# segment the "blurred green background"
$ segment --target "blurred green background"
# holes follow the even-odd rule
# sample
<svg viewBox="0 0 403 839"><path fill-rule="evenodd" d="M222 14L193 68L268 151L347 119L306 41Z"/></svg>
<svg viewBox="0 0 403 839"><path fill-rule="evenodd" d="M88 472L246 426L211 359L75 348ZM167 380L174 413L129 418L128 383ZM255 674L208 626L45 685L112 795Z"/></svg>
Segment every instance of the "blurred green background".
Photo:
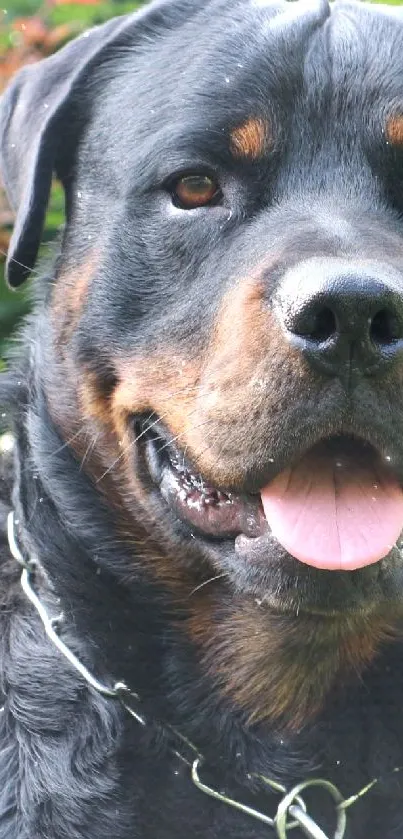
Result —
<svg viewBox="0 0 403 839"><path fill-rule="evenodd" d="M135 9L146 0L129 1L125 0L77 0L70 2L63 0L8 0L3 0L6 8L0 9L0 94L15 71L25 63L38 60L52 53L85 29L109 18ZM6 287L3 276L3 266L12 227L13 218L4 195L0 188L0 372L6 365L6 358L12 344L16 328L23 314L29 310L30 286L29 281L21 291L11 292ZM60 187L54 184L44 237L44 246L54 238L63 222L63 196ZM403 4L403 0L387 0L397 5Z"/></svg>

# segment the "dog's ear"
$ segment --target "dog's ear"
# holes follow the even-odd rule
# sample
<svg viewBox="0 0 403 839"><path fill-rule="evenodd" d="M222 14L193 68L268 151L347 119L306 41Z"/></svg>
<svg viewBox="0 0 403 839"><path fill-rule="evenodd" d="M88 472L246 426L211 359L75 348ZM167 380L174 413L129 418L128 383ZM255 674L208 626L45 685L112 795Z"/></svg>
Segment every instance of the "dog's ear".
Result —
<svg viewBox="0 0 403 839"><path fill-rule="evenodd" d="M16 220L7 258L6 275L10 285L15 288L28 276L35 263L42 233L53 172L63 165L70 152L66 139L69 116L69 104L74 93L81 81L85 71L103 50L118 37L119 33L128 23L122 19L115 19L105 25L94 29L73 41L59 52L40 63L24 67L15 77L2 98L0 106L0 172L12 207L16 213Z"/></svg>
<svg viewBox="0 0 403 839"><path fill-rule="evenodd" d="M148 37L177 23L178 5L186 6L186 0L158 0L139 12L112 20L85 33L52 56L36 64L26 66L16 75L0 101L0 173L12 207L17 214L6 265L6 276L11 287L18 287L30 273L35 263L41 239L53 172L66 184L77 139L77 132L72 124L71 103L93 67L102 62L119 42L131 44L147 32Z"/></svg>

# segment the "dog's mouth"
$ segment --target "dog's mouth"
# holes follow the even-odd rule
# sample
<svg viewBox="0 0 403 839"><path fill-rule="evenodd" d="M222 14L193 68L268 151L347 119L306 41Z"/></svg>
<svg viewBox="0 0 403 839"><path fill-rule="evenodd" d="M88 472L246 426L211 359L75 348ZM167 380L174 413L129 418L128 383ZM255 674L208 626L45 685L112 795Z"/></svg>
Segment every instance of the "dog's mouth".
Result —
<svg viewBox="0 0 403 839"><path fill-rule="evenodd" d="M194 472L184 453L180 452L174 444L161 442L161 437L156 438L154 434L147 432L147 460L151 475L165 501L181 520L200 535L213 539L229 539L241 534L251 538L262 535L268 528L259 495L243 495L223 491L206 482L200 473Z"/></svg>
<svg viewBox="0 0 403 839"><path fill-rule="evenodd" d="M363 440L346 436L335 436L321 440L276 473L273 467L273 478L255 494L238 494L220 489L205 481L202 475L195 472L186 457L173 443L165 442L151 432L147 432L147 463L153 480L167 506L189 529L190 535L212 540L235 540L235 547L245 553L255 545L264 546L267 535L274 539L295 559L320 569L349 571L371 565L388 555L403 531L403 491L388 457Z"/></svg>

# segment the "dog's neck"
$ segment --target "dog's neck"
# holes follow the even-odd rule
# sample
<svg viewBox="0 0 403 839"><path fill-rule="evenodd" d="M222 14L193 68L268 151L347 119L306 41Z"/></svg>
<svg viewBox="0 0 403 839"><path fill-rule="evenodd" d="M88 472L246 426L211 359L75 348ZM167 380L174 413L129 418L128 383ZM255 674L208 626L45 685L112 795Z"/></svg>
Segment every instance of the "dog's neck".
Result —
<svg viewBox="0 0 403 839"><path fill-rule="evenodd" d="M211 749L221 736L218 731L231 720L232 744L228 751L228 760L232 758L235 745L243 752L246 742L259 742L255 735L245 738L244 715L222 696L207 673L201 669L197 650L186 629L189 616L169 591L158 585L155 579L150 577L131 538L124 539L111 509L81 467L74 454L59 434L49 414L45 393L36 381L31 389L24 418L16 411L16 479L13 501L21 546L28 555L33 554L38 558L61 601L66 626L73 627L76 637L90 648L89 664L96 676L111 683L117 680L124 680L143 699L148 716L176 725L179 721L174 697L180 684L183 706L180 710L181 726L200 748ZM279 739L278 731L265 730L263 752ZM212 730L211 719L217 719L217 732ZM24 400L20 390L17 398Z"/></svg>
<svg viewBox="0 0 403 839"><path fill-rule="evenodd" d="M209 618L206 623L195 599L183 604L172 598L172 593L149 576L146 563L140 561L133 531L122 537L122 523L83 469L67 442L61 437L50 416L46 396L40 384L36 382L27 414L27 423L18 423L16 511L20 520L26 547L37 554L65 604L74 604L73 621L84 638L90 630L95 645L101 646L103 660L114 666L119 662L122 671L112 675L131 681L137 691L143 661L147 660L147 680L149 684L149 661L163 661L166 650L161 645L159 628L168 619L171 626L179 628L181 619L185 622L189 649L205 651L210 662L219 656L223 682L218 690L231 700L231 692L240 708L247 705L250 719L272 718L276 725L290 717L294 729L299 728L303 720L317 712L340 667L340 650L344 649L343 669L358 669L373 657L388 628L382 615L377 626L370 615L364 627L328 621L329 633L317 625L320 620L317 616L307 617L305 631L301 630L302 615L296 627L292 616L279 616L257 608L255 602L242 601L222 589L216 636L210 632L215 610L209 591L201 592L202 606ZM311 660L306 655L306 637L312 638L312 647L320 640L313 673ZM151 542L151 534L139 534L138 543ZM140 656L133 656L133 647L138 650L139 637L143 645ZM249 711L251 701L255 703L256 713ZM162 548L155 544L156 556ZM209 680L207 666L203 675ZM219 650L213 638L219 638Z"/></svg>
<svg viewBox="0 0 403 839"><path fill-rule="evenodd" d="M303 723L317 719L322 705L339 682L372 661L389 630L388 616L369 617L364 625L343 621L341 625L327 621L327 629L317 616L298 617L273 614L229 590L223 582L218 594L208 587L191 598L175 599L171 590L149 574L150 565L138 551L154 551L159 562L163 546L152 542L152 533L125 531L114 507L108 503L52 420L47 395L36 371L43 366L32 364L28 373L29 391L25 420L17 419L17 478L14 501L25 549L38 555L62 602L64 612L81 639L90 639L93 652L93 664L98 675L125 680L135 692L148 695L153 715L170 718L168 697L174 682L182 684L182 696L188 691L189 724L195 736L203 737L204 717L211 716L211 707L223 708L226 718L263 722L266 740L286 736L291 742ZM306 654L306 639L311 638L310 656ZM205 707L203 720L195 709ZM170 625L169 640L162 629Z"/></svg>
<svg viewBox="0 0 403 839"><path fill-rule="evenodd" d="M240 691L246 689L257 708L267 708L268 703L283 699L282 711L298 690L297 703L308 696L306 686L315 687L306 650L306 638L300 628L288 634L284 616L280 621L284 631L279 633L278 616L274 616L271 635L267 614L235 600L223 591L216 614L213 603L202 600L207 612L217 624L218 649L202 636L208 624L197 620L197 609L190 618L161 586L147 576L147 568L132 541L123 539L113 514L52 422L43 390L36 383L29 396L25 395L27 410L24 418L16 411L16 482L13 499L25 551L36 553L61 599L66 624L94 675L111 683L122 679L141 697L147 717L179 727L212 763L216 763L217 743L221 744L221 761L233 772L234 760L241 775L251 771L271 772L281 753L281 778L286 782L310 774L328 748L328 725L321 715L298 732L276 719L248 725ZM344 698L337 697L328 703L328 718L342 721L346 715ZM328 661L325 677L339 652L332 638L326 648L324 633L320 661ZM208 661L216 667L219 660L224 686L230 687L233 693L218 686L208 669ZM359 706L359 692L355 687L348 695L348 708ZM384 663L383 679L395 672L395 664ZM294 656L293 674L301 678L280 677L290 673L290 654ZM208 658L203 662L199 651L205 649ZM289 716L295 722L295 701ZM236 672L240 675L236 684L230 684ZM360 641L352 633L358 653ZM281 642L279 650L275 645L276 637ZM179 688L181 703L176 702ZM200 590L205 599L208 591Z"/></svg>

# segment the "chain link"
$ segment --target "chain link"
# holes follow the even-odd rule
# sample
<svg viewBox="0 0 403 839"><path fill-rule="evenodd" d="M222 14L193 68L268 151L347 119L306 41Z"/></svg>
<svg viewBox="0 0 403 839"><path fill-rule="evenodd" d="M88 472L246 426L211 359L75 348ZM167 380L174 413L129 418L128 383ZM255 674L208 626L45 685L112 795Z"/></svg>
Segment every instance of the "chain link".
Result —
<svg viewBox="0 0 403 839"><path fill-rule="evenodd" d="M172 752L191 768L191 778L196 787L206 795L267 825L274 830L278 839L288 839L289 832L299 827L308 839L343 839L347 824L347 809L367 793L380 781L376 777L357 793L345 800L336 786L327 780L319 778L309 779L298 784L288 791L283 785L262 775L254 776L266 785L273 792L282 795L276 814L273 818L228 796L223 792L210 787L200 779L199 772L203 760L197 748L182 734L170 725L165 725L160 727L170 731L181 744L181 748L172 748ZM37 558L25 560L18 546L15 534L15 526L14 513L8 515L8 538L10 551L12 555L22 567L21 584L26 595L38 613L48 637L61 653L92 688L105 697L119 700L127 712L143 726L147 725L148 721L137 709L140 700L137 694L133 692L122 682L116 682L112 688L98 681L62 640L58 633L62 616L51 618L34 590L33 575L40 566ZM317 787L326 791L334 801L336 825L333 835L329 837L309 814L301 793L310 787ZM390 774L403 771L403 767L395 767ZM186 747L187 756L183 753Z"/></svg>
<svg viewBox="0 0 403 839"><path fill-rule="evenodd" d="M284 786L262 776L257 776L270 787L272 792L276 792L282 795L275 817L271 818L257 810L228 797L225 792L219 791L202 782L199 775L200 759L195 759L192 768L192 779L199 790L211 797L243 813L272 827L276 833L278 839L288 839L288 832L299 826L308 839L343 839L345 832L347 820L345 809L339 806L343 804L344 800L342 795L335 785L324 779L310 779L297 785L287 792ZM307 812L307 807L300 793L310 787L320 787L327 791L333 799L336 805L336 816L337 822L335 831L332 837L328 837ZM293 820L288 820L290 815Z"/></svg>

